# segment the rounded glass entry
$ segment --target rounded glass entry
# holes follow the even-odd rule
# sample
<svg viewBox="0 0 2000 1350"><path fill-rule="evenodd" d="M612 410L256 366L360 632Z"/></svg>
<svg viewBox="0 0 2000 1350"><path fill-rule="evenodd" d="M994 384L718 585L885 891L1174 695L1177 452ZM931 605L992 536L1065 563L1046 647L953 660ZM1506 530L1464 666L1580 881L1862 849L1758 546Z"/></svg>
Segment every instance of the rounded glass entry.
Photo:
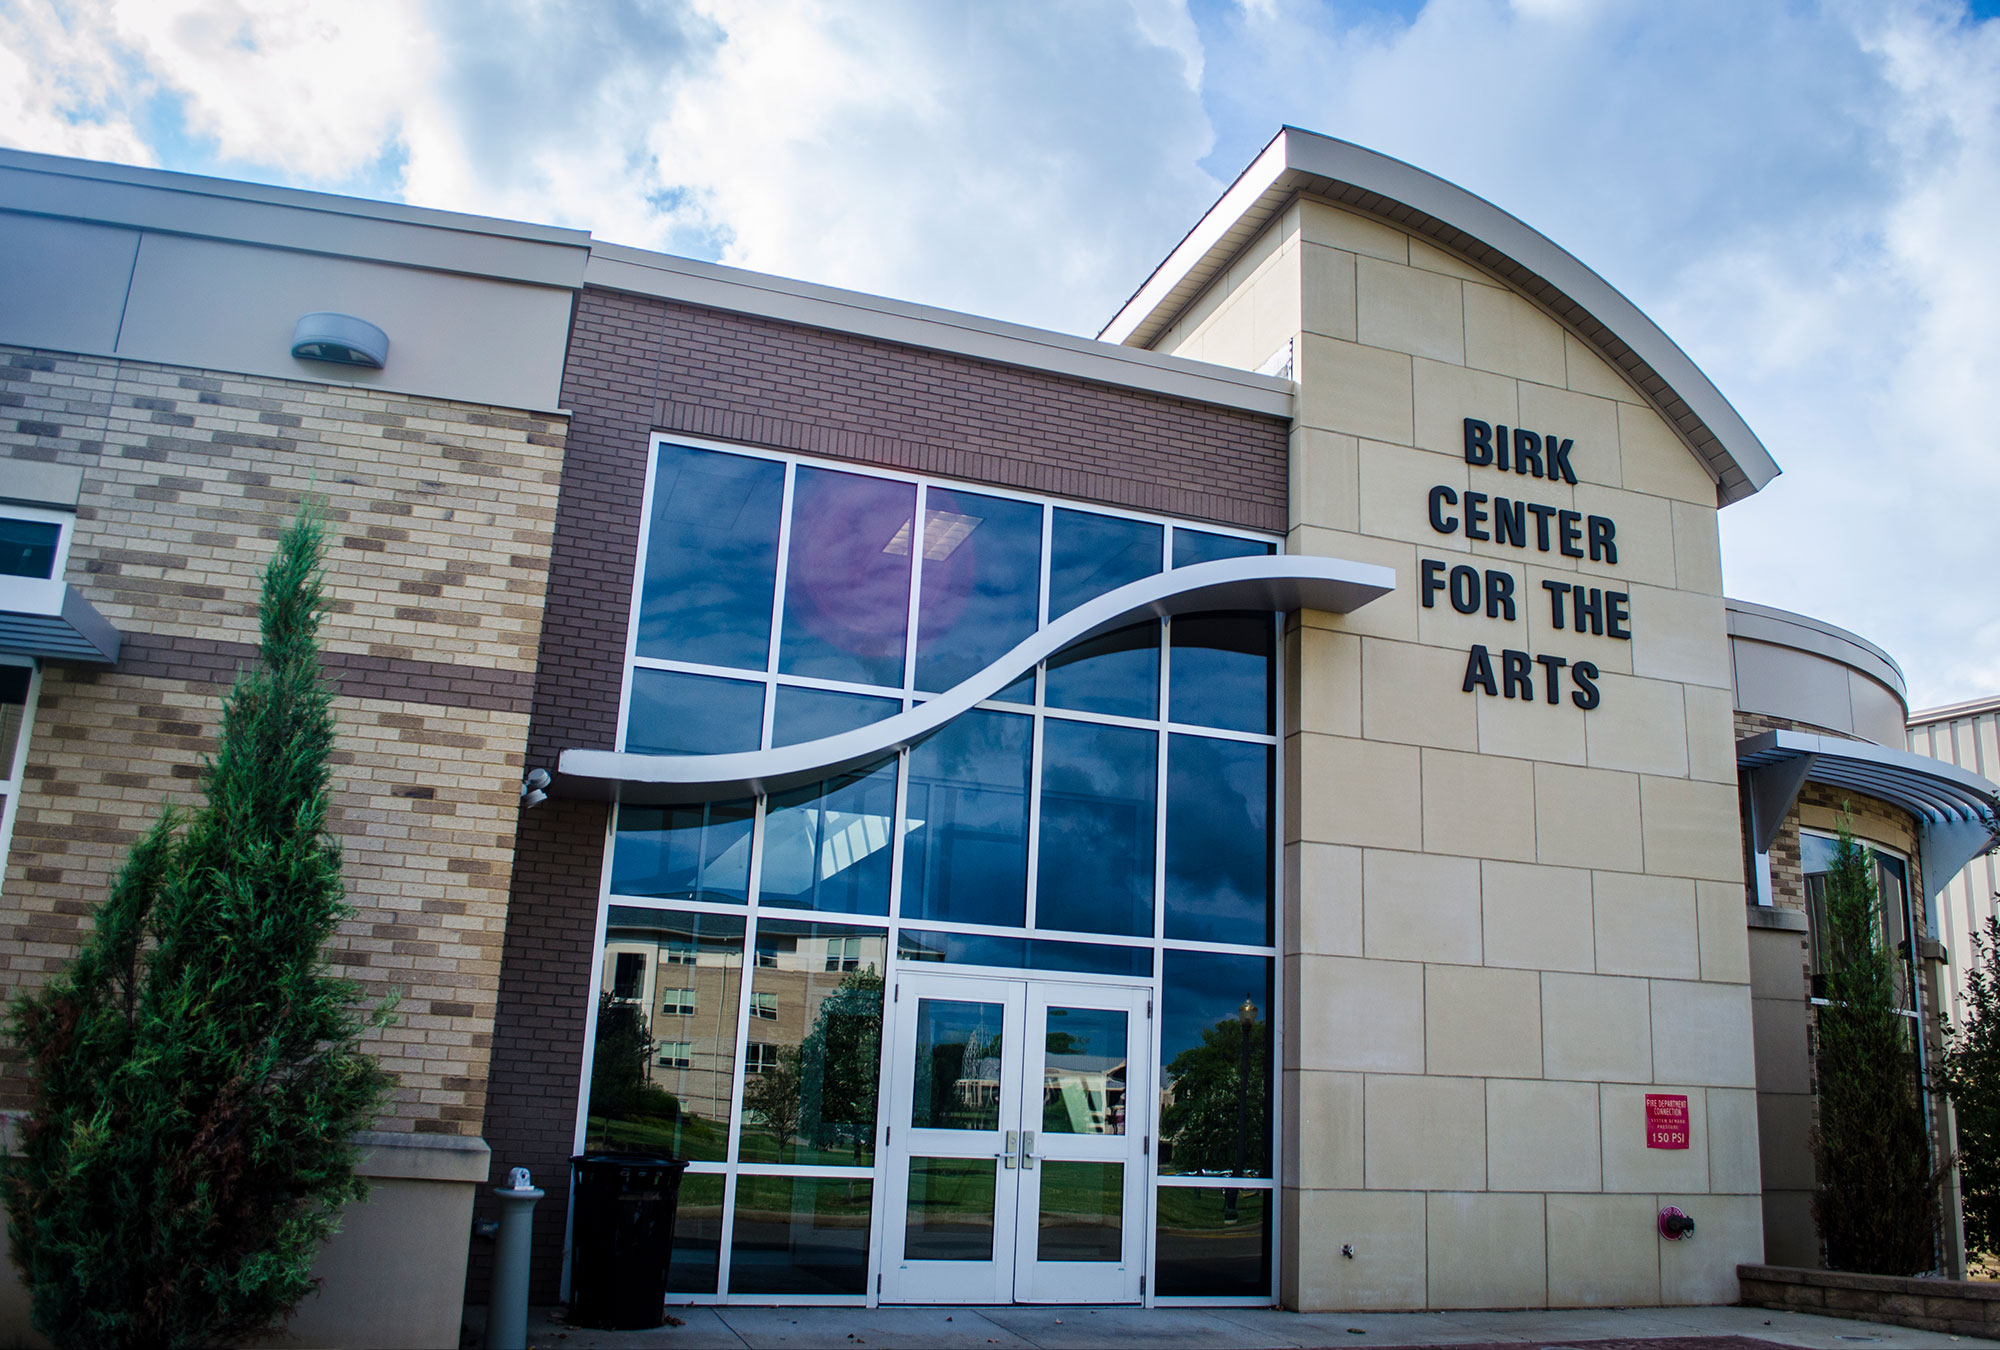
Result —
<svg viewBox="0 0 2000 1350"><path fill-rule="evenodd" d="M1151 1049L1151 997L1148 988L914 972L898 977L890 1057L895 1072L886 1133L883 1301L924 1303L1137 1302L1142 1293Z"/></svg>

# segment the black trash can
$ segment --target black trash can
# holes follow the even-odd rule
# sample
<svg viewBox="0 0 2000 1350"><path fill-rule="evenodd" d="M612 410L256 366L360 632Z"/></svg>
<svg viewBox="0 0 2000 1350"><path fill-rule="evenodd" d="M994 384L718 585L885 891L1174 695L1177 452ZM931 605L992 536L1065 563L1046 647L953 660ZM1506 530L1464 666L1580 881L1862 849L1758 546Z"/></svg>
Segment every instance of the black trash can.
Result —
<svg viewBox="0 0 2000 1350"><path fill-rule="evenodd" d="M570 1321L589 1328L628 1330L653 1328L662 1325L679 1189L687 1163L649 1154L594 1153L572 1157L572 1228Z"/></svg>

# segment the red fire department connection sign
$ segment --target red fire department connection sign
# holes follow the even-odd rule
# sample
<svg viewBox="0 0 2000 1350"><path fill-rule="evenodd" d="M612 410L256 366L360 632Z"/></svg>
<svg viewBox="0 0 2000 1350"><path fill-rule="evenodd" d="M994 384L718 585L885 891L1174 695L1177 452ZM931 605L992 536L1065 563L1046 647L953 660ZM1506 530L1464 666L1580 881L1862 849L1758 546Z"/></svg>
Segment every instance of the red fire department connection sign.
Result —
<svg viewBox="0 0 2000 1350"><path fill-rule="evenodd" d="M1687 1149L1689 1145L1689 1098L1683 1095L1645 1094L1647 1147L1657 1149Z"/></svg>

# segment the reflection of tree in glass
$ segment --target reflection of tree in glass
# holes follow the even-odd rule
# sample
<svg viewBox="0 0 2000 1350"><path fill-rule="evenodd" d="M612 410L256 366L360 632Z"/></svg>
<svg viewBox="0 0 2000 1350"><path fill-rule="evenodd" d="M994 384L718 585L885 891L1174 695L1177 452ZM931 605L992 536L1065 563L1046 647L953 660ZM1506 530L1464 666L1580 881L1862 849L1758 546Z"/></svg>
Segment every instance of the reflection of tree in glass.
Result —
<svg viewBox="0 0 2000 1350"><path fill-rule="evenodd" d="M961 1040L941 1040L931 1046L928 1060L918 1060L916 1092L919 1103L928 1102L929 1116L919 1118L928 1129L983 1129L996 1127L998 1112L998 1072L1002 1049L1001 1035L971 1031Z"/></svg>
<svg viewBox="0 0 2000 1350"><path fill-rule="evenodd" d="M866 1162L873 1145L881 1034L883 978L871 966L844 974L836 988L821 1001L812 1029L799 1046L778 1047L775 1062L745 1084L744 1103L771 1133L781 1150L796 1140L804 1151L850 1150L856 1162Z"/></svg>
<svg viewBox="0 0 2000 1350"><path fill-rule="evenodd" d="M599 1002L592 1064L587 1141L599 1149L670 1145L681 1114L678 1097L648 1081L648 1068L655 1046L640 1005L602 991Z"/></svg>
<svg viewBox="0 0 2000 1350"><path fill-rule="evenodd" d="M1263 1173L1269 1156L1270 1125L1267 1088L1269 1049L1266 1023L1261 1020L1243 1021L1232 1015L1203 1030L1201 1042L1180 1052L1166 1067L1167 1090L1163 1101L1161 1165L1180 1173L1234 1174L1255 1175Z"/></svg>

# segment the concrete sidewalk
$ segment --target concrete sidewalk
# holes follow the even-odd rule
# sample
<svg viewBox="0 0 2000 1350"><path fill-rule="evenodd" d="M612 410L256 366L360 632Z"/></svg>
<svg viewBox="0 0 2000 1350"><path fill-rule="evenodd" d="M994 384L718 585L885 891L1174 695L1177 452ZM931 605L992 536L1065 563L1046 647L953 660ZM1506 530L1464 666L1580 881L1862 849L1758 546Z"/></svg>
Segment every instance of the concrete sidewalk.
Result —
<svg viewBox="0 0 2000 1350"><path fill-rule="evenodd" d="M1261 1308L1152 1309L1059 1307L929 1308L792 1308L734 1307L671 1308L680 1325L639 1332L608 1332L569 1327L556 1308L534 1309L530 1315L529 1344L539 1350L801 1350L863 1346L895 1348L1087 1350L1103 1346L1167 1350L1193 1346L1257 1350L1448 1345L1462 1347L1599 1344L1598 1350L1677 1350L1758 1350L1757 1343L1827 1350L1856 1350L1860 1347L1990 1347L2000 1342L1906 1329L1897 1326L1743 1307L1374 1314L1300 1314ZM467 1308L468 1346L483 1345L484 1308Z"/></svg>

